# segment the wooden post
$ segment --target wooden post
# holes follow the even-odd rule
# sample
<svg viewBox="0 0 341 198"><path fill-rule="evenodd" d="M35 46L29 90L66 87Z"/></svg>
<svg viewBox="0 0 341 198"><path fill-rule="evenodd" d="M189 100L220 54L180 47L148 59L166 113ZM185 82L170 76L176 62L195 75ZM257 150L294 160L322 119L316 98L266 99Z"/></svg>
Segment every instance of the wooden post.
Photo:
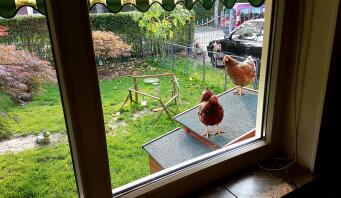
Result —
<svg viewBox="0 0 341 198"><path fill-rule="evenodd" d="M224 91L228 90L227 89L227 76L226 69L224 69Z"/></svg>
<svg viewBox="0 0 341 198"><path fill-rule="evenodd" d="M134 83L134 88L137 92L138 90L138 81L136 77L133 77ZM138 103L138 93L135 92L135 102Z"/></svg>
<svg viewBox="0 0 341 198"><path fill-rule="evenodd" d="M203 63L203 69L202 80L204 84L205 82L205 74L206 76L205 71L205 56L203 53L202 57Z"/></svg>
<svg viewBox="0 0 341 198"><path fill-rule="evenodd" d="M176 95L177 93L176 79L174 78L176 78L174 74L172 79L173 87L172 97ZM177 105L177 98L173 99L175 100L175 104Z"/></svg>
<svg viewBox="0 0 341 198"><path fill-rule="evenodd" d="M165 106L161 100L161 98L159 101L163 108L166 113L171 120L173 124L175 124L173 119L168 111L167 107Z"/></svg>

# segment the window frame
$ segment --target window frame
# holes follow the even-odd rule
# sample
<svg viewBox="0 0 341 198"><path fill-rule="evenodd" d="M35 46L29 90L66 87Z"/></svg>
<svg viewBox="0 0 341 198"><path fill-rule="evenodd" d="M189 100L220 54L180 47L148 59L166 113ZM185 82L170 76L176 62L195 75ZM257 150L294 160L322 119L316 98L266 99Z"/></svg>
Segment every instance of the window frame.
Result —
<svg viewBox="0 0 341 198"><path fill-rule="evenodd" d="M85 0L59 1L46 0L47 16L60 86L64 110L75 170L80 197L111 197L112 193L107 150L105 136L103 116L93 49L87 4ZM272 21L274 27L271 31L271 39L264 39L263 52L271 51L273 55L262 59L262 63L276 65L269 70L272 77L270 85L262 74L260 80L264 82L263 88L269 91L268 97L264 97L264 93L260 93L258 104L268 104L264 110L262 105L258 105L258 112L264 115L261 120L257 120L256 131L264 131L265 138L248 144L210 159L176 171L166 177L156 179L155 175L164 174L167 170L161 171L154 175L146 176L154 182L148 182L141 186L143 178L131 183L131 190L127 192L127 185L114 190L114 195L127 197L138 196L163 195L166 191L168 196L175 196L187 192L253 164L257 161L273 155L278 150L279 144L280 110L284 108L279 104L281 100L277 97L282 95L283 91L277 92L279 87L283 82L283 74L278 73L278 66L280 62L281 41L282 39L281 32L284 14L284 1L274 0L276 8L271 10L276 19ZM84 106L88 107L90 111L84 111ZM261 67L262 71L269 67ZM176 166L169 169L175 169L180 167ZM80 89L80 85L87 88ZM203 181L197 178L206 178ZM285 1L291 3L296 1Z"/></svg>

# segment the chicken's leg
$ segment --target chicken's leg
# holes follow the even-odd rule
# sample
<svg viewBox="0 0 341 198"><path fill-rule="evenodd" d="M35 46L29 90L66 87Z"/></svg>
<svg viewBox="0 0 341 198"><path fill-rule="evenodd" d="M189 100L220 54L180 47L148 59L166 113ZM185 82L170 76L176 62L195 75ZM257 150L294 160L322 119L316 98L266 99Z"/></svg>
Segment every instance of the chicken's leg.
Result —
<svg viewBox="0 0 341 198"><path fill-rule="evenodd" d="M243 92L243 88L244 87L240 86L240 91L239 95L243 96L244 95Z"/></svg>
<svg viewBox="0 0 341 198"><path fill-rule="evenodd" d="M216 127L215 136L217 134L221 135L221 133L224 133L221 129L219 125L217 123Z"/></svg>
<svg viewBox="0 0 341 198"><path fill-rule="evenodd" d="M211 135L211 132L209 130L207 124L206 126L205 133L201 135L203 136L206 136L208 139L209 135Z"/></svg>
<svg viewBox="0 0 341 198"><path fill-rule="evenodd" d="M235 93L234 91L234 95L242 95L240 96L244 95L242 92L242 88L244 87L240 86L237 86L236 91Z"/></svg>

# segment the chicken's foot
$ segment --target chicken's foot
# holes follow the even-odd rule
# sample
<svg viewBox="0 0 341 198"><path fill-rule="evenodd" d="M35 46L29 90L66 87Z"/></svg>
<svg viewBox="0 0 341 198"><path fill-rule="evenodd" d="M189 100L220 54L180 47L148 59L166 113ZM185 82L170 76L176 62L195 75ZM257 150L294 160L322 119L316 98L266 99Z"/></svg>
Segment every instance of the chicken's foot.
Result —
<svg viewBox="0 0 341 198"><path fill-rule="evenodd" d="M206 126L205 131L204 135L203 133L202 136L206 136L208 139L209 135L211 135L211 133L208 128L208 126Z"/></svg>
<svg viewBox="0 0 341 198"><path fill-rule="evenodd" d="M217 135L221 135L221 133L224 133L221 129L219 125L216 125L216 130L214 134L214 135L219 134Z"/></svg>

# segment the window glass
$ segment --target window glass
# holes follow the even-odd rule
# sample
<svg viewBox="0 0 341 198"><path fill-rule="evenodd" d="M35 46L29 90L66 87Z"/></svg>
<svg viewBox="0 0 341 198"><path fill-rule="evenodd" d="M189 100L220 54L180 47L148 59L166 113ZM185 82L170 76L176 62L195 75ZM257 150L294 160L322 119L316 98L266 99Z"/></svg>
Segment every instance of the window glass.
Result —
<svg viewBox="0 0 341 198"><path fill-rule="evenodd" d="M232 34L232 39L239 40L256 40L259 35L260 34L264 24L264 22L249 22L242 25Z"/></svg>
<svg viewBox="0 0 341 198"><path fill-rule="evenodd" d="M252 8L252 12L253 18L260 18L262 14L262 10L261 12L262 8Z"/></svg>
<svg viewBox="0 0 341 198"><path fill-rule="evenodd" d="M244 9L240 9L240 17L241 23L245 21L249 20L250 14L249 16L250 12L249 8L242 8Z"/></svg>
<svg viewBox="0 0 341 198"><path fill-rule="evenodd" d="M197 160L213 151L229 149L238 144L261 138L261 133L256 133L257 107L258 93L265 90L259 90L259 81L263 40L264 18L251 22L250 8L240 9L240 16L234 16L238 13L235 9L230 13L232 30L222 29L212 14L214 10L204 12L199 9L187 10L180 4L171 12L163 10L159 4L155 4L145 13L140 13L133 5L126 5L119 14L110 14L105 6L98 4L90 12L91 28L105 124L112 187L116 188L159 171L181 164L187 163L193 159ZM9 197L77 196L77 192L57 80L45 17L38 15L27 19L27 12L17 12L22 15L10 20L0 19L0 83L1 108L0 113L0 139L0 194ZM233 33L231 39L224 39L241 21L241 26Z"/></svg>
<svg viewBox="0 0 341 198"><path fill-rule="evenodd" d="M0 197L78 197L77 189L70 150L58 83L47 25L45 16L38 14L34 16L27 12L27 7L23 7L14 18L8 19L0 18Z"/></svg>
<svg viewBox="0 0 341 198"><path fill-rule="evenodd" d="M130 5L125 6L122 13L108 14L106 9L91 10L97 14L90 13L91 26L104 118L112 187L116 188L162 170L196 159L217 150L229 149L238 144L261 138L260 133L256 133L257 106L259 89L259 81L263 41L255 44L264 24L264 18L243 24L231 37L237 39L223 39L227 33L219 27L219 21L215 20L212 15L204 16L202 10L187 10L180 4L171 12L166 11L156 3L143 14ZM240 11L245 20L250 20L250 9ZM238 42L243 39L251 42Z"/></svg>

